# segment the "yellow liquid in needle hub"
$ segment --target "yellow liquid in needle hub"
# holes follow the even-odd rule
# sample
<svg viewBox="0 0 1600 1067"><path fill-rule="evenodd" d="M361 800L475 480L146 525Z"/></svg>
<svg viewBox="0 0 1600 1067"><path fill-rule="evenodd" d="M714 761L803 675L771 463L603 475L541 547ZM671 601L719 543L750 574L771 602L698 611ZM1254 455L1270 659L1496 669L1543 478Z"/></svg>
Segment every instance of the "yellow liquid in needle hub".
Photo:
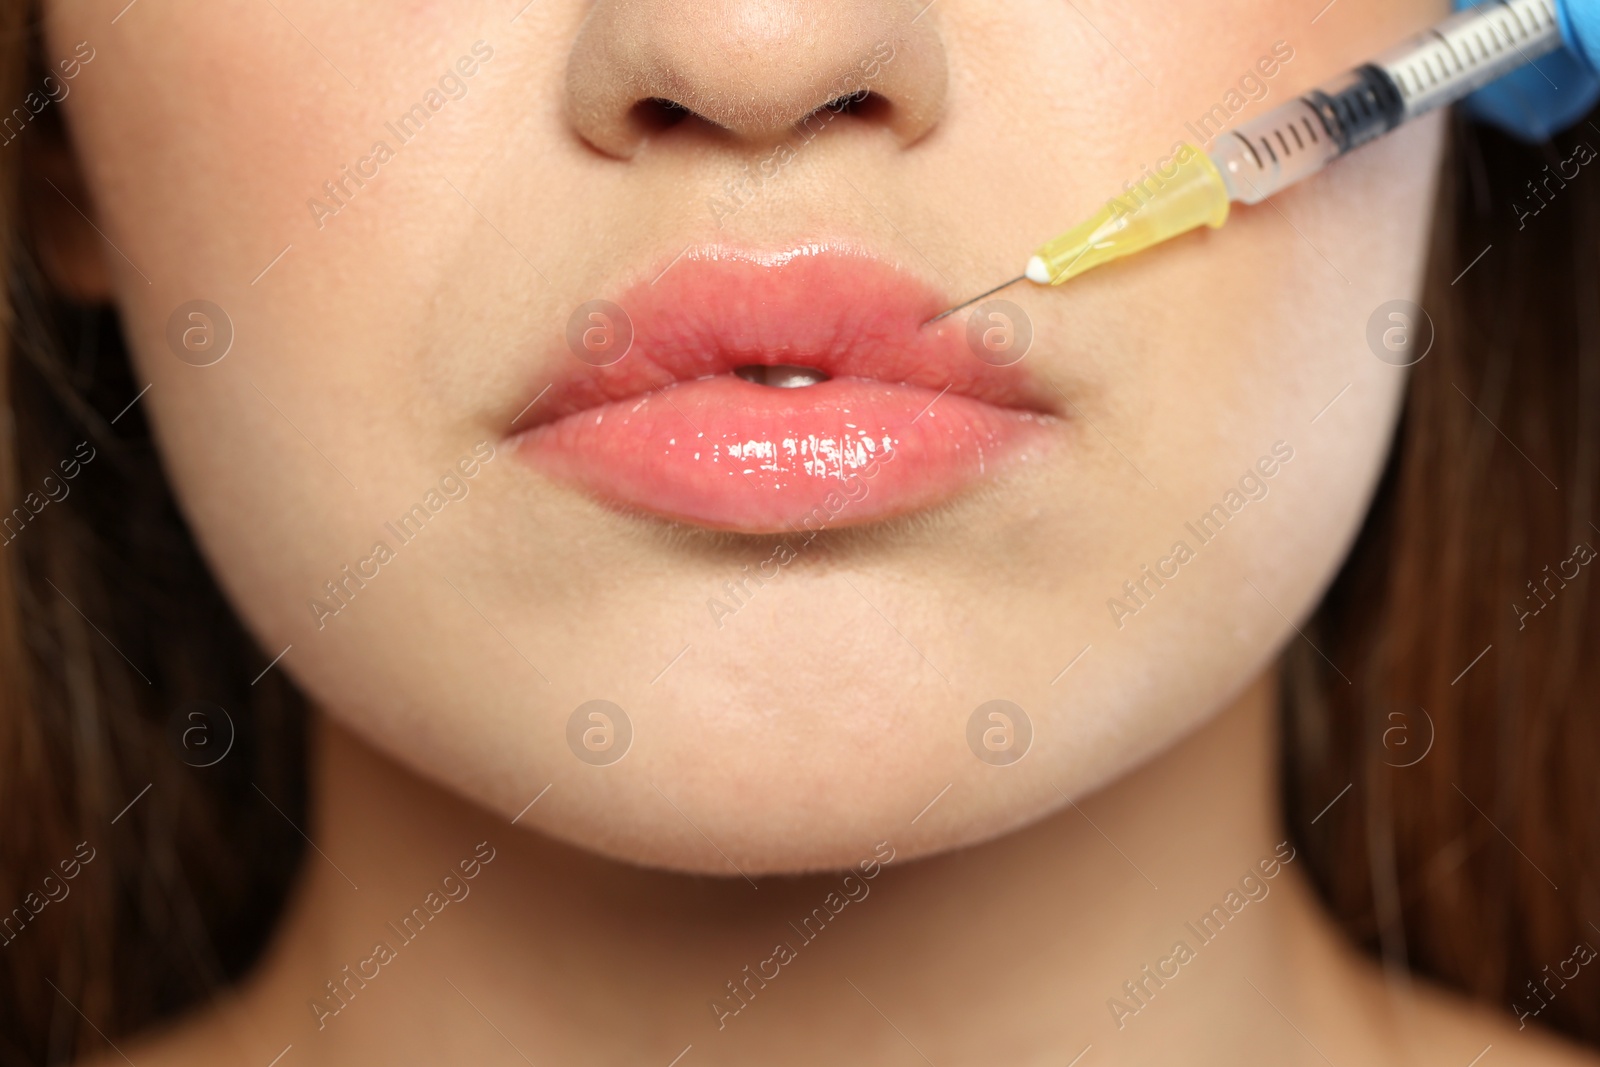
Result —
<svg viewBox="0 0 1600 1067"><path fill-rule="evenodd" d="M1128 194L1111 199L1104 208L1082 224L1042 246L1028 263L1026 277L1035 283L1057 285L1112 260L1137 253L1201 226L1221 227L1229 216L1230 194L1222 175L1206 153L1185 144L1175 157L1170 176L1162 168Z"/></svg>

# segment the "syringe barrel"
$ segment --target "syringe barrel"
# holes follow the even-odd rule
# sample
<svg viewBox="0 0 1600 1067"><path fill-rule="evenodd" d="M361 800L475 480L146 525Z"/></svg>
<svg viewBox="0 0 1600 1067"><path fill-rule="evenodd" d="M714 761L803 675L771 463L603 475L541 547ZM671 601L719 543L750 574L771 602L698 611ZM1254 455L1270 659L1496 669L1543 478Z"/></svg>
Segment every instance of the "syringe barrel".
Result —
<svg viewBox="0 0 1600 1067"><path fill-rule="evenodd" d="M1252 205L1311 175L1342 154L1341 146L1329 133L1320 111L1305 96L1279 107L1223 136L1209 156L1223 177L1232 201Z"/></svg>
<svg viewBox="0 0 1600 1067"><path fill-rule="evenodd" d="M1495 0L1463 11L1375 59L1372 64L1387 73L1402 96L1405 121L1459 100L1513 70L1559 48L1562 44L1556 0Z"/></svg>
<svg viewBox="0 0 1600 1067"><path fill-rule="evenodd" d="M1431 110L1454 103L1505 74L1560 47L1561 38L1555 0L1495 0L1461 12L1338 79L1246 123L1220 138L1210 155L1235 201L1252 205L1308 177L1342 155Z"/></svg>

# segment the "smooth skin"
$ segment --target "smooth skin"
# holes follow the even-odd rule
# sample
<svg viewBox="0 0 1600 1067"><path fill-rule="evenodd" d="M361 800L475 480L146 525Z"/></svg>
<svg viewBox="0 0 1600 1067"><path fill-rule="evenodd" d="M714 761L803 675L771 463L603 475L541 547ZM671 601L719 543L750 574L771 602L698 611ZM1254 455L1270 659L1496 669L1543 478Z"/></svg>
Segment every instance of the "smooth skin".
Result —
<svg viewBox="0 0 1600 1067"><path fill-rule="evenodd" d="M658 272L688 245L777 252L820 241L860 247L961 299L1015 272L1027 253L1157 161L1282 40L1293 50L1253 110L1288 98L1445 14L1444 3L1344 0L1315 21L1303 3L818 0L461 0L449 3L59 0L45 4L51 56L90 40L97 52L65 103L79 178L63 185L100 231L57 202L37 205L58 283L119 307L168 473L216 574L262 647L317 705L313 853L267 958L239 992L123 1052L145 1064L285 1063L989 1063L1127 1063L1467 1063L1491 1044L1496 1063L1590 1063L1487 1008L1380 975L1332 932L1294 859L1131 1018L1109 1004L1250 871L1279 853L1272 663L1329 582L1359 527L1389 444L1405 379L1364 342L1374 308L1418 291L1443 125L1424 121L1220 230L1048 291L1016 291L1038 337L1027 364L1061 395L1058 447L1038 463L933 512L827 539L719 627L707 604L772 546L612 511L514 461L509 424L568 354L559 342L573 308ZM496 458L334 618L317 619L308 602L481 442ZM870 106L831 125L732 217L712 207L884 40L895 44ZM1252 501L1132 617L1107 606L1280 444L1292 452ZM495 858L334 1015L313 1004L483 841ZM197 298L223 307L237 335L228 357L206 368L175 359L165 335L174 308ZM976 759L965 738L974 708L999 697L1025 708L1035 735L1025 760L1000 768ZM623 706L636 736L626 759L595 768L567 747L568 716L594 698ZM375 141L467 57L443 104L341 204L323 193L348 168L373 169ZM844 885L836 870L893 854L813 943L790 927ZM735 1016L711 1006L782 940L802 946ZM633 109L649 96L680 100L698 116L653 131Z"/></svg>

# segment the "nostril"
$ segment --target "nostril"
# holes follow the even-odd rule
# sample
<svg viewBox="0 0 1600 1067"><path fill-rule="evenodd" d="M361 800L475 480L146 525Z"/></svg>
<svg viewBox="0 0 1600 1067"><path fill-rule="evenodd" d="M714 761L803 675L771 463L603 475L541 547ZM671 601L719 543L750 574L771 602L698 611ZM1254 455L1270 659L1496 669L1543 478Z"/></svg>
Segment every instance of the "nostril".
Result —
<svg viewBox="0 0 1600 1067"><path fill-rule="evenodd" d="M648 138L661 134L694 117L712 127L727 129L722 124L698 114L694 109L670 98L657 96L638 100L629 111L629 123L637 136ZM887 98L875 92L863 89L834 98L807 115L798 125L814 132L822 126L844 116L870 121L887 121L893 105Z"/></svg>
<svg viewBox="0 0 1600 1067"><path fill-rule="evenodd" d="M680 123L692 113L687 107L671 99L659 97L651 97L639 101L633 106L630 117L633 125L642 133L647 135L662 132Z"/></svg>
<svg viewBox="0 0 1600 1067"><path fill-rule="evenodd" d="M890 105L889 101L879 94L867 89L836 98L823 106L826 109L840 115L848 115L873 120L885 117Z"/></svg>

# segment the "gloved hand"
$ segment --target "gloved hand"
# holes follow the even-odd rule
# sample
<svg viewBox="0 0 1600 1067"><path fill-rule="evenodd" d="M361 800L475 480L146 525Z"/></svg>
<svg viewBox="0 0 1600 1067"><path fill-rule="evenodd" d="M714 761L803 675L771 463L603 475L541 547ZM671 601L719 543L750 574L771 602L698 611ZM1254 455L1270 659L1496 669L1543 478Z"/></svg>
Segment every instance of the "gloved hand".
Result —
<svg viewBox="0 0 1600 1067"><path fill-rule="evenodd" d="M1592 0L1558 0L1557 7L1562 23L1563 35L1571 49L1575 50L1591 72L1600 71L1600 4Z"/></svg>
<svg viewBox="0 0 1600 1067"><path fill-rule="evenodd" d="M1464 105L1471 117L1495 126L1524 141L1542 141L1578 122L1600 98L1600 0L1555 0L1566 47L1516 71L1467 98ZM1495 0L1456 0L1458 10Z"/></svg>

